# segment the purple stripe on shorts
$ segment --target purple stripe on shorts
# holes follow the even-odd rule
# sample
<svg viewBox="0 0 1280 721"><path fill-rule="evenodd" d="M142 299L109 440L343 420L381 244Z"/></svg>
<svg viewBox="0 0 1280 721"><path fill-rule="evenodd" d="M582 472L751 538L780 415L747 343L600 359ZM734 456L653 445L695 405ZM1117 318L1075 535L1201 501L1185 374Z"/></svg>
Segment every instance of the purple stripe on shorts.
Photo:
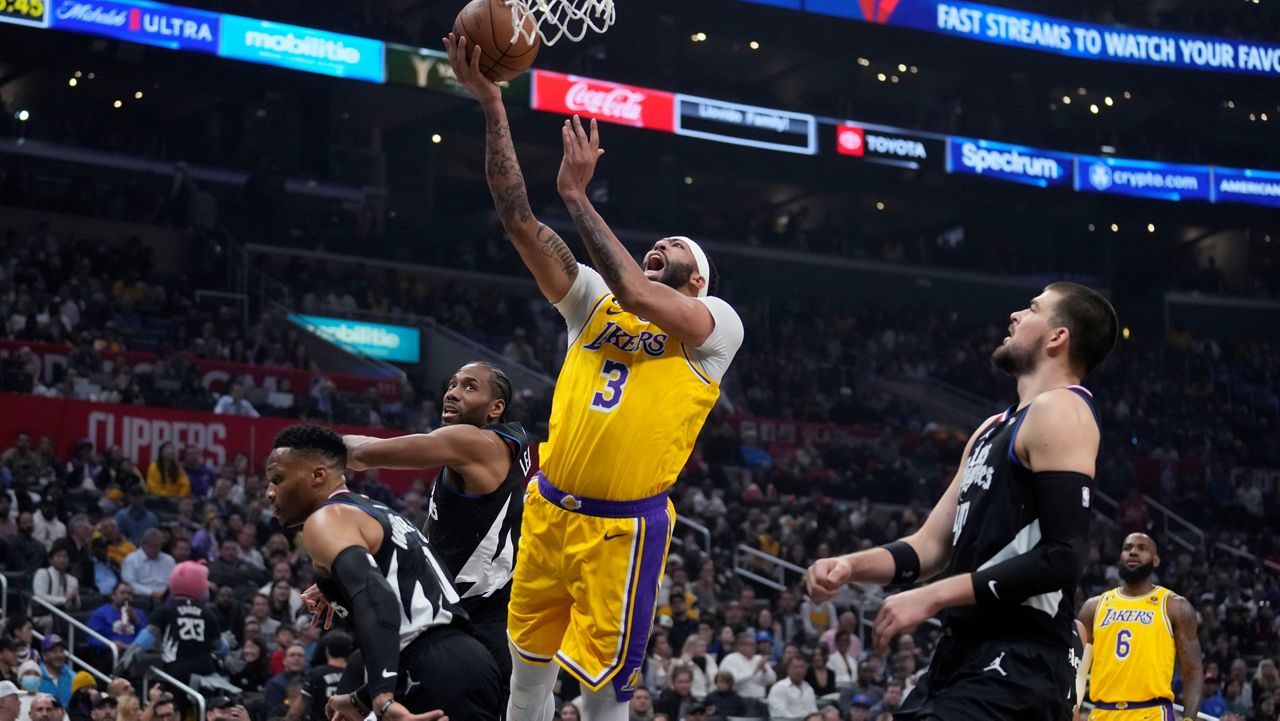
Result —
<svg viewBox="0 0 1280 721"><path fill-rule="evenodd" d="M628 622L622 633L629 634L628 643L623 652L621 665L612 681L618 702L630 701L639 682L639 675L646 651L656 609L657 593L668 547L671 520L665 507L661 512L646 515L642 519L645 529L643 547L640 552L640 566L633 595L634 601Z"/></svg>

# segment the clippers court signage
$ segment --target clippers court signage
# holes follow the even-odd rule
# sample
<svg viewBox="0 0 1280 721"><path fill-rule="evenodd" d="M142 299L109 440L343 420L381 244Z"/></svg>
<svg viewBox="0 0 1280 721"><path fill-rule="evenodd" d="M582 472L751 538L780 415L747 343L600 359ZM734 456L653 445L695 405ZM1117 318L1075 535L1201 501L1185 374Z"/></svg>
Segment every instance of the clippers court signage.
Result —
<svg viewBox="0 0 1280 721"><path fill-rule="evenodd" d="M583 118L593 118L599 121L667 132L675 132L674 109L676 96L671 93L606 81L539 70L534 70L531 103L533 109L567 115L578 115Z"/></svg>

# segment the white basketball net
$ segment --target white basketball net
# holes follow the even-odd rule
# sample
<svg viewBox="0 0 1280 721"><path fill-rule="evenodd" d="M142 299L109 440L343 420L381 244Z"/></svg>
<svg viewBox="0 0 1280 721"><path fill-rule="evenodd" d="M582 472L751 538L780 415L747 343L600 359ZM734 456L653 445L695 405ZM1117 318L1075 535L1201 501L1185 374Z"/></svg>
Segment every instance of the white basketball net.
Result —
<svg viewBox="0 0 1280 721"><path fill-rule="evenodd" d="M581 41L590 30L602 34L615 22L615 10L613 0L504 0L512 10L514 29L512 41L522 36L530 43L534 42L535 36L540 37L542 44L552 45L563 37L575 42Z"/></svg>

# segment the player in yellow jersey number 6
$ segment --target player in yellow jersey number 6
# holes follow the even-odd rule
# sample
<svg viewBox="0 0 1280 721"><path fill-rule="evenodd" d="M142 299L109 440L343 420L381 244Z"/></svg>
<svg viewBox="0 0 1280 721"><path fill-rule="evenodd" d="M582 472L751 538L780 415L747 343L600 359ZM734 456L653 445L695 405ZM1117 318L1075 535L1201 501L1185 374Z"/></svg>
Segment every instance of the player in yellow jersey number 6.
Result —
<svg viewBox="0 0 1280 721"><path fill-rule="evenodd" d="M461 37L444 40L460 84L479 100L486 120L486 177L504 227L545 297L562 313L568 326L568 353L556 383L548 439L541 449L541 471L530 486L523 517L524 532L512 587L507 625L514 660L508 716L511 721L545 721L552 717L552 688L558 663L585 686L582 714L587 721L626 721L630 697L636 688L653 619L656 596L675 516L665 493L686 461L708 413L719 397L720 383L743 339L743 323L729 304L711 295L714 273L700 245L682 236L657 240L638 265L592 207L585 190L603 153L594 121L587 129L576 116L562 126L563 158L556 184L597 270L578 263L563 239L532 215L498 87L479 74L478 57Z"/></svg>

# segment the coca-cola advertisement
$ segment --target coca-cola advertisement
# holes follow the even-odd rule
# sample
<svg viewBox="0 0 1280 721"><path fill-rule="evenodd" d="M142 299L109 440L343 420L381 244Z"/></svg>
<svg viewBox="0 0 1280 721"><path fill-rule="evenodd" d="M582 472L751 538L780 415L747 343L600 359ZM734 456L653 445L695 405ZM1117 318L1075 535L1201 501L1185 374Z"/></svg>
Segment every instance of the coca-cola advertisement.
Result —
<svg viewBox="0 0 1280 721"><path fill-rule="evenodd" d="M671 93L599 80L539 70L534 70L533 75L532 108L539 110L596 119L600 121L668 132L675 132L675 96Z"/></svg>

